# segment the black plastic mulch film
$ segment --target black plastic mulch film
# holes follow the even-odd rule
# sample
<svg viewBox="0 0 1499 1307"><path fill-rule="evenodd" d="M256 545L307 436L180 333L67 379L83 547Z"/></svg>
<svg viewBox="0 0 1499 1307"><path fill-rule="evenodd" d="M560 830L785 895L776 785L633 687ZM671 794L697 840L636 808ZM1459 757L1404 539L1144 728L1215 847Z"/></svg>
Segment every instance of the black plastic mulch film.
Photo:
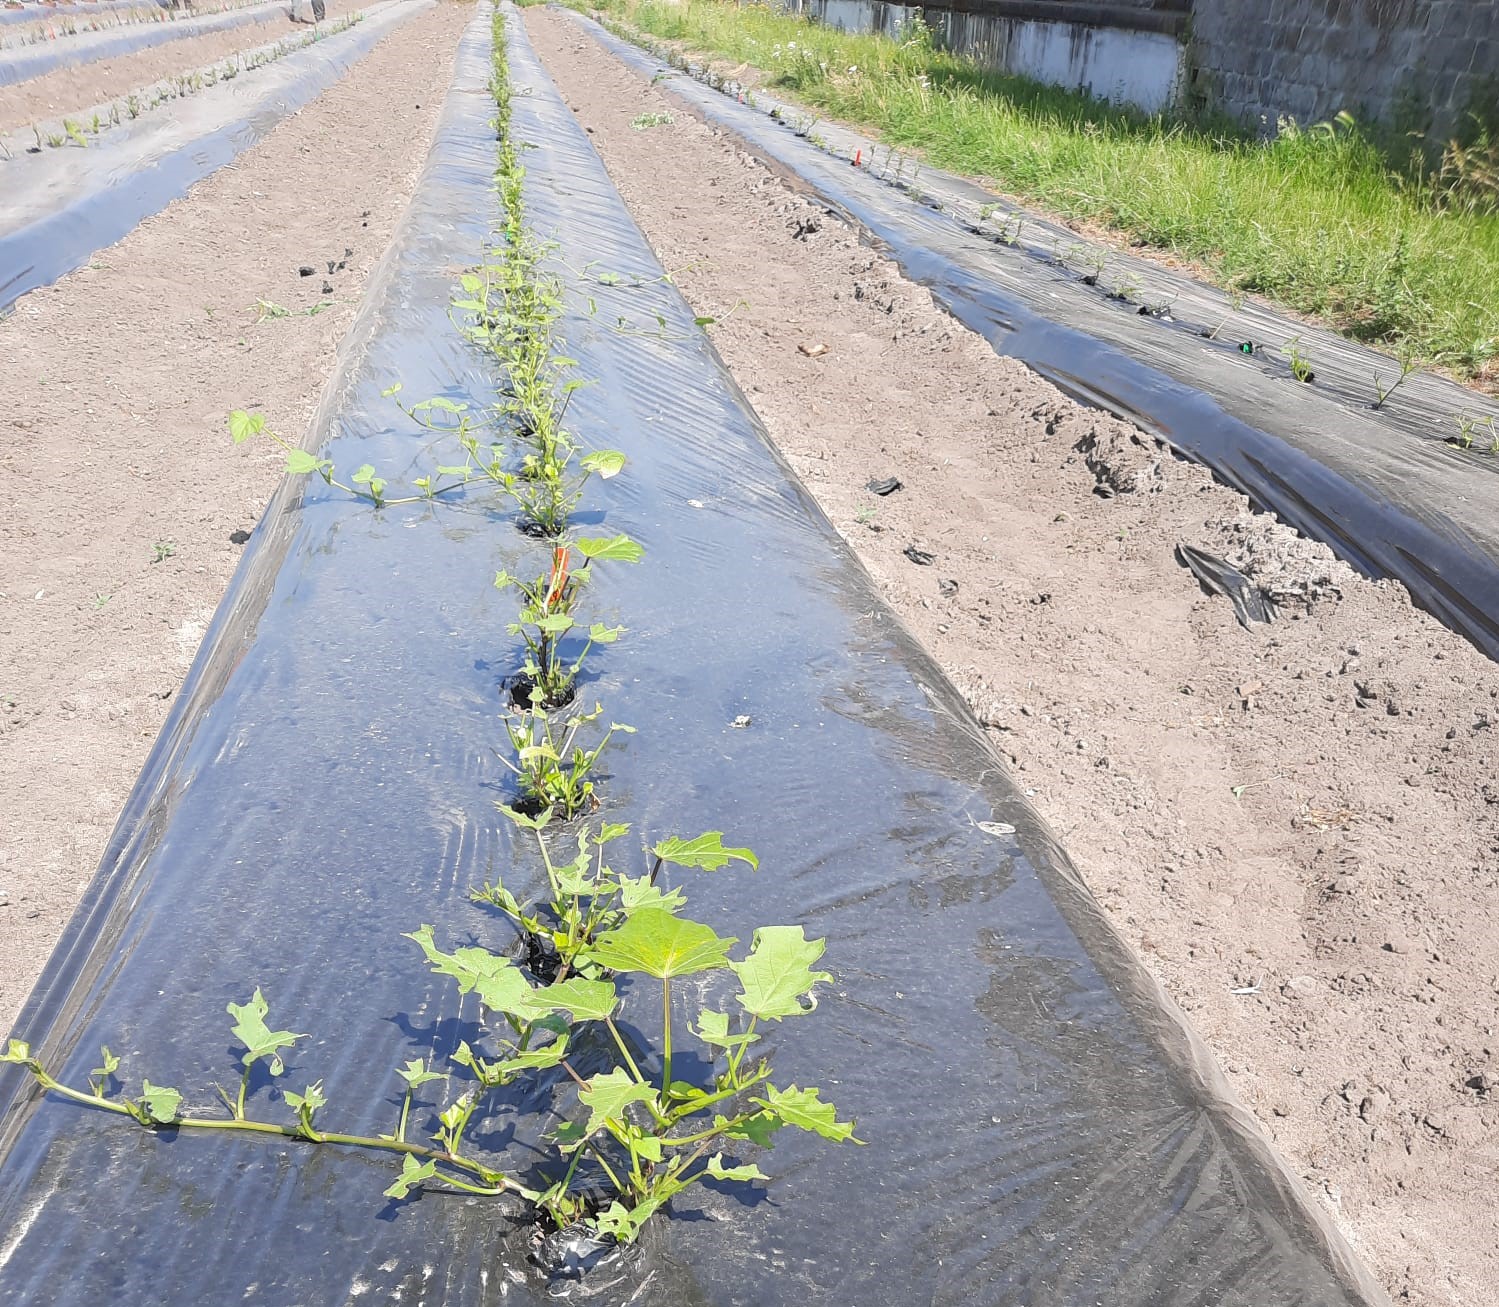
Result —
<svg viewBox="0 0 1499 1307"><path fill-rule="evenodd" d="M110 28L47 42L0 50L0 87L23 82L56 70L120 56L179 40L270 22L287 16L289 5L278 2L212 14ZM52 17L44 10L33 15L38 22Z"/></svg>
<svg viewBox="0 0 1499 1307"><path fill-rule="evenodd" d="M1400 364L1332 333L1293 322L1250 303L1236 310L1222 293L1156 265L1113 250L1098 286L1084 284L1085 269L1056 267L1053 258L1079 242L1077 233L1004 204L971 183L876 147L868 138L758 90L741 102L733 83L717 90L681 73L664 84L702 116L728 128L882 243L905 272L999 352L1019 358L1072 396L1106 409L1154 433L1311 538L1321 540L1365 573L1399 579L1420 604L1492 657L1499 658L1499 460L1478 448L1468 453L1445 442L1457 432L1455 414L1499 414L1495 401L1431 374L1413 377L1378 411L1373 409L1375 375L1391 382ZM668 65L573 14L609 51L649 76L670 72ZM1279 346L1294 335L1315 368L1315 384L1294 382ZM1024 219L1012 250L994 240L1012 216ZM1130 280L1142 289L1127 300L1109 299L1109 287ZM1168 319L1141 313L1168 304ZM1201 334L1224 324L1216 341Z"/></svg>
<svg viewBox="0 0 1499 1307"><path fill-rule="evenodd" d="M858 1124L865 1148L786 1133L764 1161L775 1183L702 1188L649 1228L638 1251L572 1292L660 1307L714 1304L1314 1305L1375 1303L1379 1295L1222 1090L1208 1059L1105 923L1054 840L1011 785L954 691L882 604L867 576L788 471L634 226L594 152L532 56L512 10L513 129L524 148L529 217L572 268L621 273L621 284L571 285L563 332L585 378L569 416L584 442L628 453L626 473L589 493L583 525L634 535L647 556L594 582L589 617L628 626L583 692L641 731L608 755L604 816L633 823L632 841L718 829L759 852L759 873L681 874L695 915L744 940L758 924L799 922L826 938L834 983L815 1013L772 1032L778 1083L815 1084ZM398 1107L394 1066L474 1038L476 1014L397 932L432 922L440 941L508 947L511 932L465 899L467 888L500 872L516 891L541 880L535 857L498 814L499 685L517 657L493 570L541 571L548 554L482 495L450 506L370 512L308 483L284 485L254 539L84 903L17 1027L77 1082L109 1043L128 1078L189 1087L200 1108L234 1071L225 1006L263 985L274 1025L311 1032L281 1083L326 1082L330 1129L388 1130ZM379 1197L393 1170L384 1160L345 1151L144 1131L36 1094L13 1072L0 1085L0 1303L41 1304L543 1303L559 1290L526 1264L529 1232L503 1203L430 1195L396 1206ZM379 394L386 386L486 403L492 383L446 318L455 272L476 261L494 213L486 14L468 31L428 169L317 421L330 458L408 474L427 444ZM480 1140L515 1165L576 1096L553 1080ZM657 1045L656 1002L626 993L625 1024ZM725 999L715 972L687 1004Z"/></svg>
<svg viewBox="0 0 1499 1307"><path fill-rule="evenodd" d="M244 78L225 83L107 133L85 152L66 147L0 164L0 268L0 312L27 293L85 264L95 252L126 236L144 218L157 213L199 181L238 156L346 73L395 27L431 6L433 0L388 0L368 6L358 24L295 51Z"/></svg>

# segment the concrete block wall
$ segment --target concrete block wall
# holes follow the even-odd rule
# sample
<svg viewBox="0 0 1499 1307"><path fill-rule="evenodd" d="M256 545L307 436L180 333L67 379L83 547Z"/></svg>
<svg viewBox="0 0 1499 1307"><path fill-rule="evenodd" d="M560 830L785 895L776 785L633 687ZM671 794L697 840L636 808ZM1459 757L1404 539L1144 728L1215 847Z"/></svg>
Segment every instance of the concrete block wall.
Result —
<svg viewBox="0 0 1499 1307"><path fill-rule="evenodd" d="M1458 129L1469 108L1499 110L1499 0L1193 0L1186 92L1191 102L1215 106L1270 133L1282 115L1304 123L1324 121L1345 110L1362 120L1405 130L1420 130L1441 142Z"/></svg>
<svg viewBox="0 0 1499 1307"><path fill-rule="evenodd" d="M1215 108L1269 135L1284 116L1309 125L1347 111L1362 121L1425 134L1438 145L1462 130L1467 113L1476 107L1499 131L1499 0L925 0L781 0L835 27L893 34L920 12L944 45L990 66L1154 111L1181 105Z"/></svg>

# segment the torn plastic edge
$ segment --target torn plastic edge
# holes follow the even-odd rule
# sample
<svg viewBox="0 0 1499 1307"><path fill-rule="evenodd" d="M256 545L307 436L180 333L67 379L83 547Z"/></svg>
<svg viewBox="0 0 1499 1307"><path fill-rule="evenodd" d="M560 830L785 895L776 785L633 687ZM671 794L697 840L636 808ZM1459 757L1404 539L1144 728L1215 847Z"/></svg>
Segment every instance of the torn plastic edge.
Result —
<svg viewBox="0 0 1499 1307"><path fill-rule="evenodd" d="M258 102L246 106L235 120L185 143L144 168L120 175L103 168L94 190L68 201L63 208L0 237L0 269L14 269L0 286L0 313L30 291L51 284L86 263L93 254L125 237L142 220L157 213L197 183L261 141L275 127L338 80L396 26L432 5L435 0L371 7L359 24L284 57L277 65L286 84L268 85ZM113 144L107 141L100 148L101 154Z"/></svg>

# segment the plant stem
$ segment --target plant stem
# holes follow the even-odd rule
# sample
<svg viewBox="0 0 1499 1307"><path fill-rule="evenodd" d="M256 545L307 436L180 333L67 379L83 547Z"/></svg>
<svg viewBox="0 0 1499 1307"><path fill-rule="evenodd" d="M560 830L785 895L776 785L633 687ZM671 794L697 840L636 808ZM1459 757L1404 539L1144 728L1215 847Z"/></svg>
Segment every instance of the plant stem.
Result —
<svg viewBox="0 0 1499 1307"><path fill-rule="evenodd" d="M663 1090L669 1092L672 1082L672 1022L670 1000L670 978L662 978L663 1017L663 1060L662 1083Z"/></svg>

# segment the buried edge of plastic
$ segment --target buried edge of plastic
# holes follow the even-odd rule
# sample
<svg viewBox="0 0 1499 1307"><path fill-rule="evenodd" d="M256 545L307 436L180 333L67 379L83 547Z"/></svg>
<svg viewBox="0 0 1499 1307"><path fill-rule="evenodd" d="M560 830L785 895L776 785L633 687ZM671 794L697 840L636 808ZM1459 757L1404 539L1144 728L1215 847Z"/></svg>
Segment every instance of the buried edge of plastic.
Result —
<svg viewBox="0 0 1499 1307"><path fill-rule="evenodd" d="M792 111L761 90L747 104L673 68L580 14L568 13L606 49L646 76L668 75L661 87L714 124L732 131L771 166L862 229L963 324L986 338L997 351L1022 360L1067 393L1146 429L1366 573L1401 580L1418 603L1491 656L1499 659L1499 459L1476 460L1443 443L1438 422L1465 408L1485 412L1492 402L1439 377L1417 377L1401 393L1420 397L1416 430L1370 408L1372 372L1398 370L1399 364L1331 334L1297 325L1318 363L1318 386L1294 385L1260 357L1205 338L1190 322L1141 317L1135 304L1119 306L1039 254L1045 234L1075 241L1076 235L1016 209L1038 248L1013 251L977 234L944 208L956 199L975 211L991 195L938 169L921 169L920 192L942 197L934 203L915 202L869 167L849 167L856 150L873 160L872 142L838 124L817 123L820 146L792 126ZM1201 314L1222 296L1147 263L1116 252L1110 258L1200 302ZM1276 318L1256 307L1246 311L1258 331Z"/></svg>
<svg viewBox="0 0 1499 1307"><path fill-rule="evenodd" d="M13 163L15 182L0 203L0 312L30 291L48 285L87 262L92 254L126 236L138 224L265 137L275 127L342 77L395 27L431 6L436 0L386 0L365 10L361 22L257 71L252 99L226 82L174 108L169 117L144 119L110 134L89 151L58 151Z"/></svg>
<svg viewBox="0 0 1499 1307"><path fill-rule="evenodd" d="M639 1248L581 1287L651 1307L786 1303L1322 1305L1379 1302L1379 1295L1222 1090L1208 1059L1110 929L1050 835L1009 781L958 697L878 598L870 580L788 471L623 208L592 148L538 67L511 11L512 126L525 162L527 212L572 280L561 331L580 368L569 421L585 444L624 449L627 471L590 495L581 524L639 539L646 559L590 586L597 618L629 627L582 689L641 732L607 755L602 817L633 823L627 844L719 828L760 854L758 873L685 874L696 916L741 939L764 922L798 922L827 939L832 985L811 1017L770 1031L779 1080L822 1084L869 1144L838 1149L799 1134L762 1159L774 1184L705 1187L648 1227ZM465 889L499 873L521 897L544 881L533 852L495 810L501 688L517 657L492 571L536 569L547 552L483 499L372 512L312 482L278 491L129 805L95 885L17 1026L69 1080L82 1078L108 1042L127 1077L183 1086L200 1105L234 1065L223 1007L263 985L276 1023L313 1034L289 1059L288 1088L322 1079L340 1129L387 1130L399 1106L393 1067L478 1038L474 999L459 1000L397 933L430 922L439 939L505 948L514 934L465 900ZM0 1085L0 1302L57 1304L327 1303L399 1297L457 1306L548 1301L559 1290L528 1264L532 1231L507 1204L436 1195L382 1205L390 1166L346 1151L144 1132L36 1094L13 1072ZM380 391L489 402L493 383L446 319L455 273L476 262L491 219L494 155L482 11L465 39L439 138L396 246L377 279L316 424L329 458L399 469L428 449ZM480 1145L519 1169L574 1095L562 1076L513 1091ZM627 992L621 1022L627 1036L659 1048L659 1003ZM727 997L712 972L679 995L690 1007Z"/></svg>

